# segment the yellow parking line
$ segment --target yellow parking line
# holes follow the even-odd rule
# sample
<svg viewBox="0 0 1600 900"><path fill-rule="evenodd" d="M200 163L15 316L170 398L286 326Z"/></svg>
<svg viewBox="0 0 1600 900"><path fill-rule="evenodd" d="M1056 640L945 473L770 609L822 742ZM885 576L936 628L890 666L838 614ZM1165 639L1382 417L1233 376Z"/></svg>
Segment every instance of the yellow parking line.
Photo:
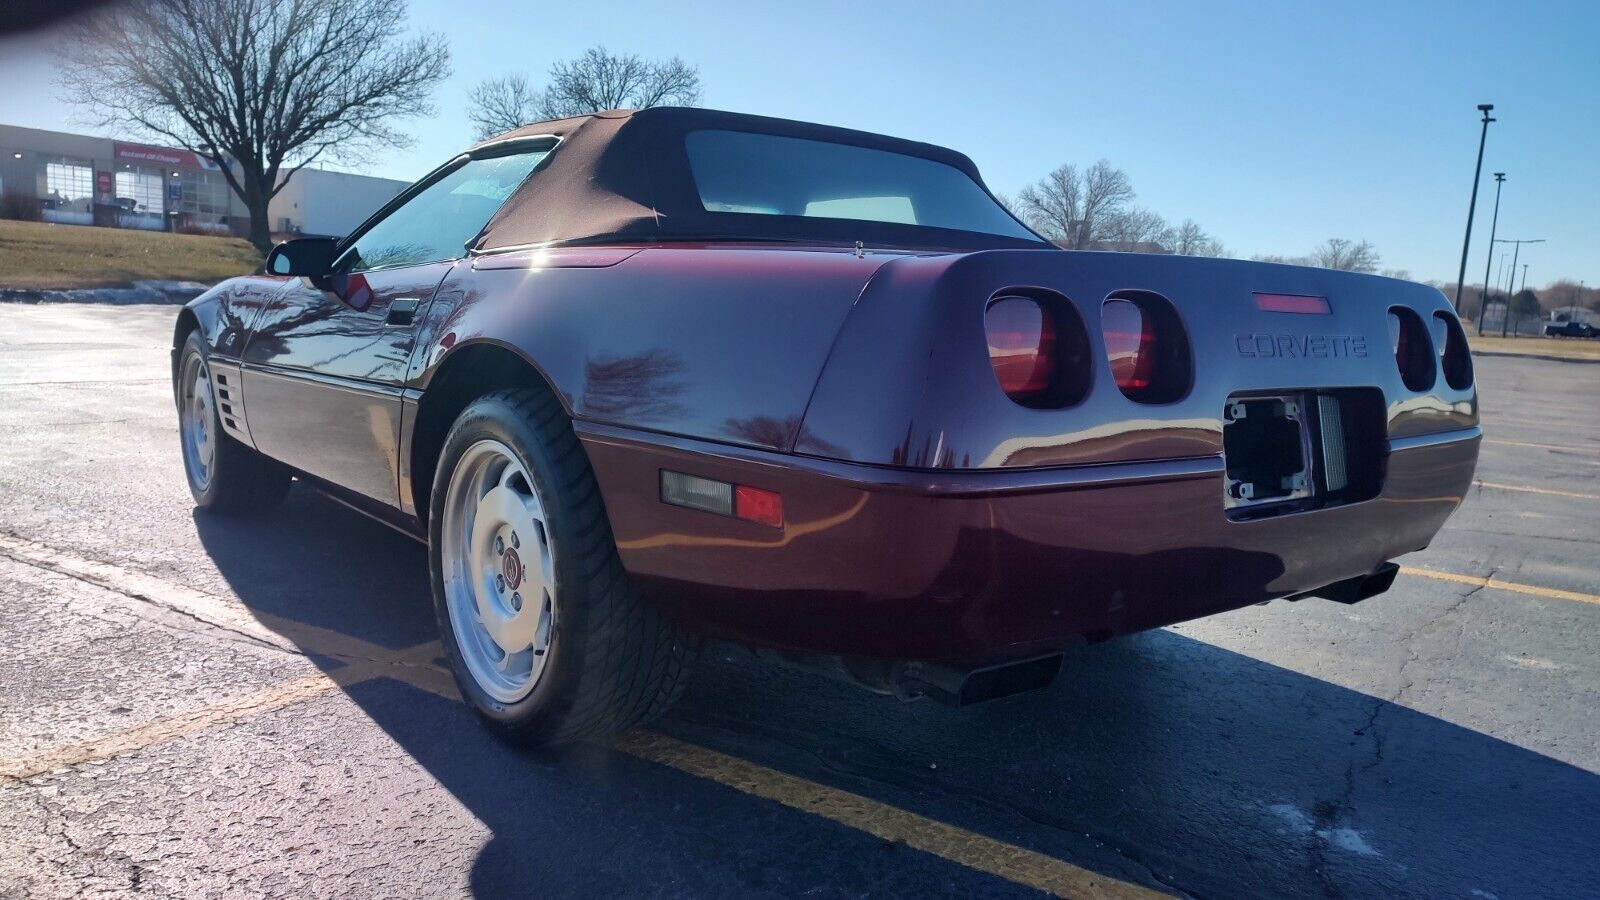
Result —
<svg viewBox="0 0 1600 900"><path fill-rule="evenodd" d="M0 787L48 773L130 753L196 733L216 725L237 722L328 693L350 678L346 673L359 674L360 679L370 678L370 674L341 670L332 673L307 676L217 703L162 718L146 724L17 758L0 759Z"/></svg>
<svg viewBox="0 0 1600 900"><path fill-rule="evenodd" d="M1474 482L1477 487L1498 490L1568 497L1577 499L1600 500L1600 495L1527 486L1513 485L1478 480Z"/></svg>
<svg viewBox="0 0 1600 900"><path fill-rule="evenodd" d="M1481 587L1485 587L1543 597L1600 605L1600 595L1589 594L1524 584L1502 580L1493 576L1468 575L1422 568L1403 566L1400 570L1403 574L1430 578Z"/></svg>
<svg viewBox="0 0 1600 900"><path fill-rule="evenodd" d="M841 824L885 840L904 844L958 864L1058 896L1078 898L1149 898L1169 896L1138 885L1110 878L1041 853L1010 844L858 795L774 770L749 761L649 731L635 730L612 741L613 747L631 755Z"/></svg>
<svg viewBox="0 0 1600 900"><path fill-rule="evenodd" d="M311 675L137 726L16 758L0 758L0 787L53 772L133 753L217 726L242 721L378 677L391 677L447 698L459 699L452 678L433 663L441 648L435 640L395 651L328 630L258 614L258 622L228 599L209 595L119 566L88 561L12 535L0 534L0 556L187 612L197 618L276 643L290 635L303 650L352 660L350 664L328 673ZM1080 898L1155 898L1168 895L1100 874L1043 854L895 807L646 730L636 730L611 741L613 749L889 840L895 841L977 871L1060 896Z"/></svg>

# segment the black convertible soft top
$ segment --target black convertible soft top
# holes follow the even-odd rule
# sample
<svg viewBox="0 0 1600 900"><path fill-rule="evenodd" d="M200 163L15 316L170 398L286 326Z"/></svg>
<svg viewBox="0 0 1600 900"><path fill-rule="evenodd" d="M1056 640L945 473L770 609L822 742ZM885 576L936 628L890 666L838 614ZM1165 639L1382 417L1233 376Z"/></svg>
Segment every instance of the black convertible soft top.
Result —
<svg viewBox="0 0 1600 900"><path fill-rule="evenodd" d="M1052 248L1047 241L946 228L852 219L714 211L704 208L692 174L685 137L696 130L717 130L792 137L882 150L945 163L965 173L992 199L970 158L943 147L853 130L758 116L693 108L661 107L642 110L618 110L531 124L480 143L468 153L479 154L541 136L555 136L561 141L548 160L514 193L489 222L476 249L481 252L526 245L577 244L617 241L770 240L852 244L858 240L870 246L947 249Z"/></svg>

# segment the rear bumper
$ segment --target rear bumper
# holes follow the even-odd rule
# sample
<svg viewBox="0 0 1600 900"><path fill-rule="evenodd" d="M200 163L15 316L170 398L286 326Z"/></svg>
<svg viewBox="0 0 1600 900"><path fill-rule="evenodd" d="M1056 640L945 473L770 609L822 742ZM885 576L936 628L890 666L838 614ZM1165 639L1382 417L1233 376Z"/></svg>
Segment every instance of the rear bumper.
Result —
<svg viewBox="0 0 1600 900"><path fill-rule="evenodd" d="M1390 441L1382 492L1371 501L1247 522L1229 521L1222 509L1224 471L1220 457L1045 469L934 471L881 468L750 450L579 422L576 427L596 472L624 565L650 597L716 634L780 649L873 657L981 663L1147 629L1306 591L1376 571L1386 560L1425 547L1466 494L1473 476L1481 433L1478 427ZM661 468L780 491L786 508L783 530L663 504L658 497Z"/></svg>

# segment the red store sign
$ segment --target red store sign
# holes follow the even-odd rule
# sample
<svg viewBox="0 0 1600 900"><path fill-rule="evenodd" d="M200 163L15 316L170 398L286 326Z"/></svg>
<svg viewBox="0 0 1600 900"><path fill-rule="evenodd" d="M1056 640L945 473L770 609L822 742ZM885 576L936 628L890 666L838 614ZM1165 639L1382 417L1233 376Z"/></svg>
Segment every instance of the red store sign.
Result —
<svg viewBox="0 0 1600 900"><path fill-rule="evenodd" d="M210 160L190 151L138 144L114 142L114 158L121 162L154 164L166 167L172 167L218 171L220 166Z"/></svg>

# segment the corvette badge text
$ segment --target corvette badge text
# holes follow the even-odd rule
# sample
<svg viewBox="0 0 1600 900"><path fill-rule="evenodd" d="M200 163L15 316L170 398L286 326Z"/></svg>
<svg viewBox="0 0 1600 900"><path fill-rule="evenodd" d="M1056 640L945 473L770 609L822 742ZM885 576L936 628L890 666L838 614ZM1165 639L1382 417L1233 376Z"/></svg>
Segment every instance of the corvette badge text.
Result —
<svg viewBox="0 0 1600 900"><path fill-rule="evenodd" d="M1243 333L1235 335L1236 347L1241 357L1320 358L1366 357L1368 353L1367 338L1357 335L1336 335L1261 333Z"/></svg>

